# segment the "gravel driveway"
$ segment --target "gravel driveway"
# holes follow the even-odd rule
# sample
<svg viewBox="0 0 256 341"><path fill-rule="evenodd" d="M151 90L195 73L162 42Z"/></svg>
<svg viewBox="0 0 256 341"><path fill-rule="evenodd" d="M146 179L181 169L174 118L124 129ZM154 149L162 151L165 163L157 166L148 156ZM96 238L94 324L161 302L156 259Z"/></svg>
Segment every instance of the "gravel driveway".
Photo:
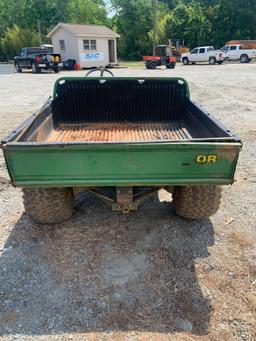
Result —
<svg viewBox="0 0 256 341"><path fill-rule="evenodd" d="M118 76L182 76L189 82L192 98L240 136L244 143L237 170L235 184L224 188L222 206L218 213L210 219L190 222L177 217L172 210L169 195L163 191L143 204L138 211L125 215L114 212L90 195L81 195L77 200L74 216L66 223L42 227L32 222L23 212L21 190L11 187L2 154L0 158L0 336L4 340L228 340L256 340L256 334L256 216L255 212L256 196L256 171L255 162L256 140L256 64L224 64L213 66L205 65L177 66L175 70L116 69L113 73ZM58 75L47 73L33 75L30 71L19 74L0 74L0 139L42 104L52 92L54 81L61 76L83 76L85 71L75 72L63 72Z"/></svg>

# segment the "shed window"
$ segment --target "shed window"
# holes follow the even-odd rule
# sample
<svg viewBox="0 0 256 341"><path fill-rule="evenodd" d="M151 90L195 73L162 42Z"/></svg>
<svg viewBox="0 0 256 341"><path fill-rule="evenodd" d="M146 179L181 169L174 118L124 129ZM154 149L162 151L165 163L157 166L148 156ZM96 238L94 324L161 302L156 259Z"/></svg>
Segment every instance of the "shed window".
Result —
<svg viewBox="0 0 256 341"><path fill-rule="evenodd" d="M97 49L96 40L83 40L83 46L84 50L95 50Z"/></svg>
<svg viewBox="0 0 256 341"><path fill-rule="evenodd" d="M91 50L96 50L97 49L96 44L96 40L91 40L90 42L91 46Z"/></svg>
<svg viewBox="0 0 256 341"><path fill-rule="evenodd" d="M60 48L61 51L65 51L65 41L63 40L59 40Z"/></svg>
<svg viewBox="0 0 256 341"><path fill-rule="evenodd" d="M83 44L84 50L89 50L90 48L90 44L89 40L83 40Z"/></svg>

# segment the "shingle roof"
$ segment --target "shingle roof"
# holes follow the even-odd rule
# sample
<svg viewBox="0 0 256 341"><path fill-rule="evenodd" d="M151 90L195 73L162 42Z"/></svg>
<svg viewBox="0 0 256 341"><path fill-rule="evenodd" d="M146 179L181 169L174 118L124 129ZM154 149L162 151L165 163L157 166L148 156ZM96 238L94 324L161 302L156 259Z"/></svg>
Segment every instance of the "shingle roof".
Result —
<svg viewBox="0 0 256 341"><path fill-rule="evenodd" d="M119 37L119 34L111 30L105 26L99 25L95 25L77 24L63 23L59 23L53 30L48 33L48 37L51 37L58 28L62 28L72 33L73 35L78 36L86 36L105 37Z"/></svg>

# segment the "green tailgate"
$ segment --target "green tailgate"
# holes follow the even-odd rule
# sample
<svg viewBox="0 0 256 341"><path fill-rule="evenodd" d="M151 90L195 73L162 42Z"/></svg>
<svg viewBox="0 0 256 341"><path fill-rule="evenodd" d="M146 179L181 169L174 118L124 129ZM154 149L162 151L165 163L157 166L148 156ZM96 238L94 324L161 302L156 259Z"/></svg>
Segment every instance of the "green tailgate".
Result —
<svg viewBox="0 0 256 341"><path fill-rule="evenodd" d="M212 143L194 142L181 143L121 144L94 144L44 145L36 146L32 144L7 143L3 148L9 172L14 185L19 186L95 186L170 185L207 184L228 184L232 183L241 143L217 142Z"/></svg>

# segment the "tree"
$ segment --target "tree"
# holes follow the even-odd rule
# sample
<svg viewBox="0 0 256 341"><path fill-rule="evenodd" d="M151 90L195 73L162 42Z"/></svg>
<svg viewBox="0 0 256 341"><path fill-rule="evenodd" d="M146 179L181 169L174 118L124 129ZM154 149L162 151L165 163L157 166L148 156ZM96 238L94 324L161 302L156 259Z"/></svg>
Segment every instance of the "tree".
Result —
<svg viewBox="0 0 256 341"><path fill-rule="evenodd" d="M168 40L172 38L171 37L169 34L169 31L166 29L168 21L170 20L171 16L171 14L169 13L164 13L158 20L156 27L156 44L168 44ZM148 34L149 37L151 42L153 42L153 30L150 30Z"/></svg>
<svg viewBox="0 0 256 341"><path fill-rule="evenodd" d="M64 21L67 20L68 16L67 6L63 6L63 0L0 0L0 37L4 35L7 28L9 28L16 24L17 25L23 28L28 28L32 30L37 30L37 20L40 20L42 23L42 29L44 34L48 33L50 29L60 21Z"/></svg>
<svg viewBox="0 0 256 341"><path fill-rule="evenodd" d="M44 42L47 42L46 35L52 28L60 22L86 23L97 24L103 24L111 26L110 21L107 17L107 12L105 8L103 0L19 0L0 0L0 40L2 37L2 44L0 47L0 59L3 59L8 51L8 56L12 56L13 52L13 48L10 46L15 46L12 40L9 44L7 40L11 33L13 39L15 35L19 35L21 38L21 32L25 33L25 39L20 39L24 43L23 47L26 46L25 41L35 41L31 37L35 37L38 30L37 23L39 19ZM31 36L27 35L30 30Z"/></svg>
<svg viewBox="0 0 256 341"><path fill-rule="evenodd" d="M181 0L172 12L170 17L166 22L166 30L171 38L184 40L186 45L192 48L198 45L204 45L209 44L209 39L211 32L211 24L206 15L206 10L200 1L195 0L185 5Z"/></svg>
<svg viewBox="0 0 256 341"><path fill-rule="evenodd" d="M23 28L29 28L33 30L37 30L37 21L40 20L42 28L43 34L47 34L54 26L60 22L86 23L97 24L109 24L107 17L107 12L105 8L103 0L24 0L0 0L0 36L3 36L7 28L11 27L15 24Z"/></svg>
<svg viewBox="0 0 256 341"><path fill-rule="evenodd" d="M28 29L23 29L19 27L15 24L12 28L8 28L4 37L0 39L0 48L5 56L7 60L14 56L22 47L27 46L38 46L39 42L39 39L38 34Z"/></svg>
<svg viewBox="0 0 256 341"><path fill-rule="evenodd" d="M68 21L73 23L86 24L103 24L110 25L110 20L107 19L107 12L105 6L104 1L100 0L69 0L67 7L69 15L68 16Z"/></svg>
<svg viewBox="0 0 256 341"><path fill-rule="evenodd" d="M118 48L119 53L123 58L130 59L140 59L143 54L149 53L152 49L149 38L148 33L152 27L152 11L151 0L113 0L112 3L116 11L116 14L113 18L113 23L121 37L119 41Z"/></svg>
<svg viewBox="0 0 256 341"><path fill-rule="evenodd" d="M213 23L214 30L213 33L213 39L219 47L226 43L227 41L235 39L256 39L256 0L219 0L211 9L211 15L209 18Z"/></svg>
<svg viewBox="0 0 256 341"><path fill-rule="evenodd" d="M20 41L25 45L32 43L37 36L37 21L40 20L42 33L46 42L46 35L57 23L62 22L97 24L107 25L120 33L121 37L118 44L118 51L123 58L134 59L140 59L143 54L152 53L152 31L153 25L152 0L110 0L115 13L112 19L108 18L106 5L103 0L0 0L0 38L1 42L0 51L0 59L4 55L12 56L14 50L19 49L20 45L15 37L19 36ZM167 44L168 39L182 39L188 47L192 47L200 45L212 45L220 47L231 39L256 39L256 0L157 0L157 7L156 38L157 43ZM20 35L25 34L25 41Z"/></svg>

